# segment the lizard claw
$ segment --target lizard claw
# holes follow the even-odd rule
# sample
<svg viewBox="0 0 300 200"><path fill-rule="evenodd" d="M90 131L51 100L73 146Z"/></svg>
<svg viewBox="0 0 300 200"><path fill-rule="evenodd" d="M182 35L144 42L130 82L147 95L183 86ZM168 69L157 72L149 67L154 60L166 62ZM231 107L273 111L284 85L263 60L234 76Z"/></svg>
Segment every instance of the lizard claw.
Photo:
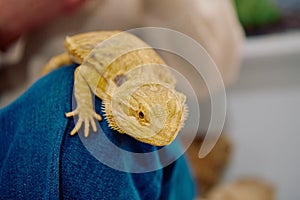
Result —
<svg viewBox="0 0 300 200"><path fill-rule="evenodd" d="M102 120L102 117L93 110L91 109L87 109L81 110L77 108L74 111L66 113L66 117L71 117L77 115L78 115L79 118L75 126L71 132L70 131L70 135L75 135L80 129L83 123L84 123L84 136L87 137L89 136L90 128L90 124L91 124L93 131L96 132L97 130L96 124L94 120L94 118L95 118L100 121Z"/></svg>
<svg viewBox="0 0 300 200"><path fill-rule="evenodd" d="M71 117L77 115L78 115L79 112L77 108L76 110L75 110L71 112L69 112L65 114L67 118L68 117Z"/></svg>

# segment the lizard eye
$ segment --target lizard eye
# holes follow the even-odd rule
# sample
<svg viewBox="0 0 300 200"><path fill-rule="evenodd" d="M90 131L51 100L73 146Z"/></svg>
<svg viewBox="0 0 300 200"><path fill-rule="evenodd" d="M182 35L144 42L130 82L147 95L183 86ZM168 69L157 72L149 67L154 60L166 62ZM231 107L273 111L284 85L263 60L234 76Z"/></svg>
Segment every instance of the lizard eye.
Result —
<svg viewBox="0 0 300 200"><path fill-rule="evenodd" d="M140 119L144 119L144 117L145 117L143 112L141 111L139 111L138 115Z"/></svg>
<svg viewBox="0 0 300 200"><path fill-rule="evenodd" d="M138 110L137 114L136 112L136 117L139 123L143 126L148 126L150 125L146 115L144 111L142 110Z"/></svg>

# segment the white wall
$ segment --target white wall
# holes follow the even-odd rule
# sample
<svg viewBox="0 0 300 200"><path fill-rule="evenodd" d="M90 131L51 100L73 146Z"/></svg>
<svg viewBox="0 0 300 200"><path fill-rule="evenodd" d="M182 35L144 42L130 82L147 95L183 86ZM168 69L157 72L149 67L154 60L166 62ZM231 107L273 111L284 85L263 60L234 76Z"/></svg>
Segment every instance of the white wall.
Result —
<svg viewBox="0 0 300 200"><path fill-rule="evenodd" d="M242 176L255 176L264 179L273 183L277 190L277 197L281 200L295 200L300 199L300 32L281 35L274 35L266 37L254 38L250 39L246 43L240 77L234 86L228 90L228 111L227 132L232 139L235 147L234 154L224 178L224 182L234 180Z"/></svg>

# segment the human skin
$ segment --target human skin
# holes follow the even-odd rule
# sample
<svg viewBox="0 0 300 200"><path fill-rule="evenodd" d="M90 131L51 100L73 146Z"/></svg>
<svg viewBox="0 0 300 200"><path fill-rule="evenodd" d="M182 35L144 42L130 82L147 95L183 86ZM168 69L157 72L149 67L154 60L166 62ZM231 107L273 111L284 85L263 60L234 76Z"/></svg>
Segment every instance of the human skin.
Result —
<svg viewBox="0 0 300 200"><path fill-rule="evenodd" d="M85 0L44 0L40 1L34 0L0 0L0 6L1 10L0 15L0 51L4 51L12 44L22 35L26 33L31 30L35 29L57 18L74 11L78 8L83 4Z"/></svg>

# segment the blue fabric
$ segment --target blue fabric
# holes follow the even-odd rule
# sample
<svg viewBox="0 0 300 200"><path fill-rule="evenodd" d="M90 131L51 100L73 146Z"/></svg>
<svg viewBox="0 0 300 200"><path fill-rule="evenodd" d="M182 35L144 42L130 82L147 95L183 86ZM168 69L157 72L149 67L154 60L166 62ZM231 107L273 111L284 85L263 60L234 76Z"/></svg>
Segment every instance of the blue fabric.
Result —
<svg viewBox="0 0 300 200"><path fill-rule="evenodd" d="M71 110L74 66L60 68L38 81L18 99L0 111L0 199L128 199L194 199L194 185L185 158L181 157L167 167L146 173L129 173L116 170L105 165L92 156L82 143L78 135L72 137L68 134L74 126L74 120L65 117L65 113ZM155 151L156 147L139 142L126 135L120 134L108 128L106 121L104 119L99 123L111 141L129 151L136 152L148 152ZM97 113L101 113L101 99L95 98L95 108ZM108 153L103 148L103 153ZM165 154L171 153L166 150ZM160 155L156 155L159 160Z"/></svg>

